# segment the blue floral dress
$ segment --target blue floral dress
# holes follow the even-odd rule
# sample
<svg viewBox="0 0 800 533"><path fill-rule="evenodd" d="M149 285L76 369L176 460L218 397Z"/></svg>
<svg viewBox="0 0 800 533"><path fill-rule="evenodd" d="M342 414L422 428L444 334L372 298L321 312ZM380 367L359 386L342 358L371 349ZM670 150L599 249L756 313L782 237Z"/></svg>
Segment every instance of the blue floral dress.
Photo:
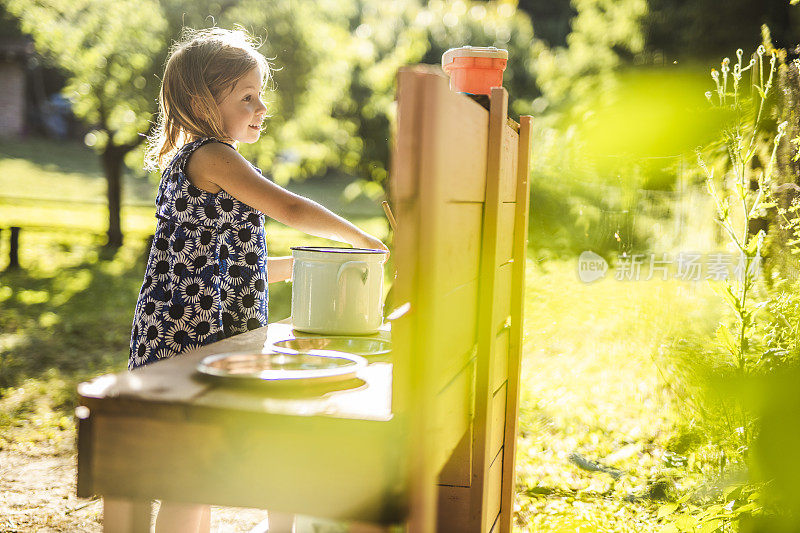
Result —
<svg viewBox="0 0 800 533"><path fill-rule="evenodd" d="M190 155L199 147L210 142L221 142L211 138L202 138L187 144L180 149L163 172L156 200L157 225L134 315L128 369L133 369L233 335L266 325L268 317L267 254L263 214L221 190L217 193L206 192L192 185L184 171Z"/></svg>

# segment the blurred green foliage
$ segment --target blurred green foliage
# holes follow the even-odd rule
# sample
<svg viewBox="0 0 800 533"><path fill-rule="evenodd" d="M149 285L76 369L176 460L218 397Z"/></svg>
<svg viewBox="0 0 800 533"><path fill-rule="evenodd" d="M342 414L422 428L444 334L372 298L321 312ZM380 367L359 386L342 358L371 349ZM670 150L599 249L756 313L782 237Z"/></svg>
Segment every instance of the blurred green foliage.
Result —
<svg viewBox="0 0 800 533"><path fill-rule="evenodd" d="M668 63L675 61L691 63L695 65L713 64L736 48L759 42L763 25L769 26L775 47L788 50L800 43L800 11L790 5L790 0L729 0L723 3L713 0L694 0L690 2L673 0L648 0L648 11L643 20L646 47L656 59Z"/></svg>
<svg viewBox="0 0 800 533"><path fill-rule="evenodd" d="M150 115L142 111L151 109L155 82L142 75L153 70L161 46L159 42L165 31L165 20L158 16L158 2L150 1L133 3L99 0L36 2L9 0L7 4L9 11L21 18L23 30L32 36L39 50L49 56L70 75L64 93L72 100L74 113L88 123L98 125L94 143L102 150L110 138L115 145L136 142L138 133L147 130Z"/></svg>
<svg viewBox="0 0 800 533"><path fill-rule="evenodd" d="M690 153L700 146L706 145L716 140L719 136L725 121L730 119L731 113L709 107L707 100L703 96L708 86L705 73L681 69L628 71L618 76L618 87L611 95L604 98L596 97L590 100L593 112L577 127L586 144L587 157L601 158L609 153L631 158L662 157Z"/></svg>
<svg viewBox="0 0 800 533"><path fill-rule="evenodd" d="M388 3L377 0L275 0L267 9L257 0L229 2L172 0L161 2L69 0L0 0L4 8L22 20L23 28L34 36L39 50L68 73L69 83L65 91L79 116L97 128L86 140L98 150L105 150L109 139L129 151L153 125L159 80L169 47L183 27L242 26L265 43L261 49L274 65L274 90L267 95L271 117L261 141L241 151L278 182L322 174L334 168L357 177L346 192L350 198L363 193L373 198L383 196L388 172L394 112L394 79L399 66L420 62L438 64L444 49L467 44L508 48L511 60L505 75L512 115L533 114L537 117L537 135L557 137L560 148L574 155L568 166L555 165L551 159L534 157L536 175L605 182L609 186L670 189L676 184L675 173L648 174L648 161L618 162L617 156L664 156L693 148L707 138L714 123L696 103L697 78L685 71L652 67L694 55L699 58L717 53L719 42L732 49L743 31L751 33L759 22L774 22L784 40L794 35L780 17L789 11L777 0L754 4L738 1L712 17L713 2L689 4L675 0L560 0L544 5L524 1L402 0ZM130 168L141 168L141 146L124 156ZM553 220L567 237L574 222L563 216ZM640 65L652 65L648 73L626 72ZM568 203L572 184L557 194ZM571 213L570 209L554 209L553 213Z"/></svg>
<svg viewBox="0 0 800 533"><path fill-rule="evenodd" d="M590 110L592 98L603 95L610 96L616 85L615 71L631 63L634 57L642 53L644 45L640 21L647 9L646 0L574 0L573 4L577 13L571 22L571 31L567 37L567 47L541 48L535 67L536 78L542 93L542 100L535 105L536 112L558 111L564 125L581 120L584 114Z"/></svg>

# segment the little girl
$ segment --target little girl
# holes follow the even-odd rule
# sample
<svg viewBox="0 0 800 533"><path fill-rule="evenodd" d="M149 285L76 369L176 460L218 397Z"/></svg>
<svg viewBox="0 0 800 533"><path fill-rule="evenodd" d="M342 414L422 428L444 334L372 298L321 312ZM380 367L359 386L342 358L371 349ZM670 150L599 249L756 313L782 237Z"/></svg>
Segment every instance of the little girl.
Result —
<svg viewBox="0 0 800 533"><path fill-rule="evenodd" d="M267 324L268 283L291 278L291 258L267 258L264 227L264 215L306 233L351 244L357 247L386 249L382 242L312 201L275 185L237 152L238 143L257 142L267 110L260 97L269 73L269 65L244 32L213 29L200 31L187 30L184 39L174 47L166 65L160 95L160 112L157 135L150 139L149 167L164 168L156 199L157 226L133 320L129 368L134 369ZM162 505L158 523L160 529L172 531L183 521L182 528L207 509Z"/></svg>

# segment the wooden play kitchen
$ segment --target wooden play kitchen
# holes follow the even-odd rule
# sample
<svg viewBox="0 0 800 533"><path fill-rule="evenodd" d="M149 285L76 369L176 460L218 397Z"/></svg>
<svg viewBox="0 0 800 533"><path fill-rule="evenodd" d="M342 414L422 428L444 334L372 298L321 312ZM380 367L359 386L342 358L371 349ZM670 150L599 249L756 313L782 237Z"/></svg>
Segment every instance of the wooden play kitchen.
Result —
<svg viewBox="0 0 800 533"><path fill-rule="evenodd" d="M531 118L525 116L519 125L507 118L507 93L500 87L491 90L489 111L469 97L452 91L438 68L420 66L401 69L398 78L398 128L393 152L390 202L397 220L392 257L398 269L394 289L395 319L375 334L360 338L380 341L392 351L377 350L351 378L304 387L261 384L232 385L197 372L202 359L216 353L259 351L281 340L287 347L322 346L321 338L294 330L290 323L276 323L131 372L102 376L79 386L78 431L78 495L130 501L132 512L120 522L104 524L108 531L148 531L151 499L261 508L419 532L507 532L511 530L528 211Z"/></svg>

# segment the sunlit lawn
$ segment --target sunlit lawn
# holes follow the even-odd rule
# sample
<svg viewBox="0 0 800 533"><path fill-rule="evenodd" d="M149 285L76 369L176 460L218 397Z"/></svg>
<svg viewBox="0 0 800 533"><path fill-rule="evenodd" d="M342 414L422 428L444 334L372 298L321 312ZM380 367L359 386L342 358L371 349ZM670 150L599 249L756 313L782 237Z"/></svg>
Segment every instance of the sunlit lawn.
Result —
<svg viewBox="0 0 800 533"><path fill-rule="evenodd" d="M609 279L585 285L576 278L576 261L567 259L542 263L530 257L527 278L518 472L517 523L521 531L657 531L660 527L655 516L661 498L680 488L681 474L666 463L664 452L678 422L675 400L665 386L655 364L660 346L679 336L708 334L721 312L709 288L702 283L650 281L623 282ZM151 207L129 207L124 210L125 246L110 256L100 247L105 214L103 204L37 203L26 200L0 198L0 228L22 225L22 271L0 273L0 446L23 450L43 445L62 452L72 451L74 432L71 415L76 382L99 373L125 368L133 308L144 269L145 240L154 227ZM0 186L21 195L102 200L103 184L92 155L77 147L53 154L56 162L43 164L42 144L36 154L18 145L0 145ZM272 222L267 224L271 253L282 254L293 244L318 242ZM339 181L317 181L297 186L323 203L342 208ZM360 226L383 237L388 229L377 205L362 203L355 212L372 216L353 218ZM288 315L289 287L283 283L271 286L271 320ZM618 480L607 473L582 470L569 459L572 453L619 470ZM153 184L132 182L128 202L151 202ZM7 257L7 232L1 233L0 269L5 268Z"/></svg>
<svg viewBox="0 0 800 533"><path fill-rule="evenodd" d="M577 277L577 261L566 261L529 269L526 293L526 319L520 419L521 438L518 443L518 521L531 531L657 531L662 527L655 518L656 509L668 498L674 498L687 482L685 469L671 468L666 448L677 435L676 428L687 421L680 420L676 400L666 386L655 363L662 348L677 338L710 336L722 309L710 287L702 282L662 281L616 281L610 272L606 279L584 285ZM620 471L618 480L608 473L582 470L569 459L572 453Z"/></svg>

